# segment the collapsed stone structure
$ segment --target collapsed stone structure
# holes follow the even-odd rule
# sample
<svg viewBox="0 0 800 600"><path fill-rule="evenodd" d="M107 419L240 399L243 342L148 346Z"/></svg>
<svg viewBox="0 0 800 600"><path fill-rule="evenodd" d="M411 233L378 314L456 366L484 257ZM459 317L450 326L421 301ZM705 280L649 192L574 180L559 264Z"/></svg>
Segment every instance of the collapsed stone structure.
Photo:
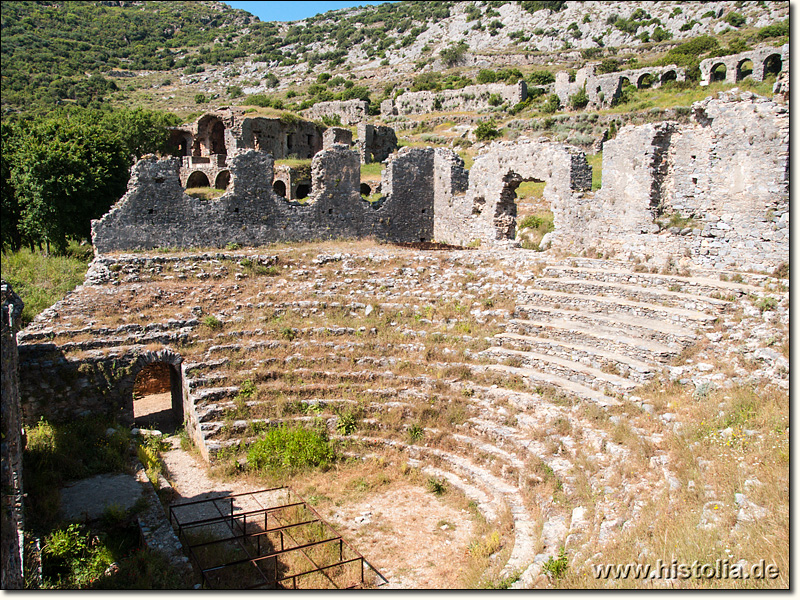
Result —
<svg viewBox="0 0 800 600"><path fill-rule="evenodd" d="M24 589L23 565L22 460L23 444L21 436L22 422L22 410L20 402L19 362L16 336L20 326L23 303L6 282L0 284L0 297L2 308L0 327L2 354L0 362L2 369L2 394L1 398L2 430L2 441L0 445L0 478L2 486L2 505L0 512L2 523L0 543L2 548L2 563L0 567L1 585L3 589Z"/></svg>
<svg viewBox="0 0 800 600"><path fill-rule="evenodd" d="M574 81L570 82L570 74L566 71L557 72L553 90L560 100L562 105L567 106L572 96L585 89L589 100L588 108L606 108L612 105L615 100L619 98L623 90L629 85L634 85L639 89L647 87L657 88L670 81L685 81L685 70L674 65L670 65L662 67L651 67L621 71L605 74L596 74L598 64L594 63L577 70Z"/></svg>
<svg viewBox="0 0 800 600"><path fill-rule="evenodd" d="M724 81L730 84L735 84L748 75L755 81L763 81L765 77L771 74L778 75L789 70L789 45L788 43L779 48L767 47L732 55L709 58L700 62L701 86L706 86L715 81ZM746 63L750 62L750 72L747 74Z"/></svg>
<svg viewBox="0 0 800 600"><path fill-rule="evenodd" d="M453 90L406 92L402 93L397 98L384 100L379 107L383 116L398 115L425 114L438 111L477 111L490 109L499 96L500 104L507 104L511 107L527 99L527 83L521 79L517 84L509 85L497 83L467 86L461 89Z"/></svg>
<svg viewBox="0 0 800 600"><path fill-rule="evenodd" d="M693 104L693 123L686 125L669 122L625 127L604 145L602 188L592 197L577 198L572 226L557 228L553 235L564 247L585 248L589 246L715 267L735 266L746 269L768 271L789 260L789 113L787 107L751 93L731 92Z"/></svg>
<svg viewBox="0 0 800 600"><path fill-rule="evenodd" d="M491 243L515 238L516 188L522 181L545 181L544 198L554 213L555 231L544 241L579 251L594 246L647 254L665 260L676 256L705 265L747 265L765 270L788 260L788 108L755 95L730 93L694 104L692 125L669 122L622 128L616 138L605 143L602 190L591 195L591 171L581 150L548 141L523 139L491 144L467 173L458 155L447 149L404 149L389 158L381 186L383 197L372 205L360 197L359 154L348 147L345 129L327 133L331 146L313 157L307 203L287 201L273 187L273 159L267 154L251 151L229 158L231 182L227 192L214 202L186 197L176 176L177 164L171 160L144 159L134 167L128 193L101 220L93 222L93 241L99 253L137 248L257 245L278 241L374 236L381 240L411 242L435 240L454 244Z"/></svg>
<svg viewBox="0 0 800 600"><path fill-rule="evenodd" d="M211 187L226 190L230 182L231 176L229 158L244 151L255 150L269 154L276 160L291 158L309 159L333 142L354 145L351 131L332 127L338 132L336 141L325 143L325 132L330 129L320 124L295 118L243 117L230 109L204 115L191 125L181 128L171 128L171 143L175 150L175 155L181 158L180 173L181 184L186 188ZM371 125L357 121L359 139L355 142L362 159L362 163L381 162L397 149L397 138L392 127ZM284 193L278 193L290 199L306 197L302 195L285 195L293 186L306 185L305 181L290 183L284 179L291 179L284 170L283 175ZM346 137L343 131L347 131L350 137Z"/></svg>
<svg viewBox="0 0 800 600"><path fill-rule="evenodd" d="M353 99L345 101L339 101L319 102L315 104L305 112L306 117L310 119L321 119L324 117L339 117L341 124L346 126L355 125L364 121L368 118L369 112L369 103L363 100Z"/></svg>

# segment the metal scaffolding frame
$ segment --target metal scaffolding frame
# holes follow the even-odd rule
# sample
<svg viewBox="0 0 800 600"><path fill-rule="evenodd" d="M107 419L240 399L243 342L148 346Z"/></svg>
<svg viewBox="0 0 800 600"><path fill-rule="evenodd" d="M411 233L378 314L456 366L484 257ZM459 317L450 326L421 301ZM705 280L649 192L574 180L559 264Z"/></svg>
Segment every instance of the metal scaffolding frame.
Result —
<svg viewBox="0 0 800 600"><path fill-rule="evenodd" d="M384 586L389 581L357 551L303 499L290 488L283 486L250 492L221 496L170 505L170 521L199 571L205 587L213 589L265 589L288 588L322 589L327 588L343 589Z"/></svg>

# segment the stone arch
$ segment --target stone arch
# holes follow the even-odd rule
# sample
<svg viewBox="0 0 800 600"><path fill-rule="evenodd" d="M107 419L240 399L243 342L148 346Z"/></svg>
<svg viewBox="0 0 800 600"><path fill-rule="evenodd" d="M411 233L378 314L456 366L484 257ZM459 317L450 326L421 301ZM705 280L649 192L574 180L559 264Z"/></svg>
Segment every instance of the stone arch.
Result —
<svg viewBox="0 0 800 600"><path fill-rule="evenodd" d="M637 80L636 88L641 89L647 89L652 87L654 83L655 79L651 73L643 73Z"/></svg>
<svg viewBox="0 0 800 600"><path fill-rule="evenodd" d="M191 188L210 187L210 182L208 176L202 171L196 171L191 173L187 179L186 188Z"/></svg>
<svg viewBox="0 0 800 600"><path fill-rule="evenodd" d="M783 66L781 55L776 53L777 54L772 54L766 57L763 63L763 77L765 78L771 75L778 75L781 73Z"/></svg>
<svg viewBox="0 0 800 600"><path fill-rule="evenodd" d="M199 142L199 148L197 144L193 150L193 155L197 156L220 155L227 155L227 151L225 141L225 126L222 120L218 117L214 115L206 115L198 121L197 130L196 143Z"/></svg>
<svg viewBox="0 0 800 600"><path fill-rule="evenodd" d="M660 78L660 84L663 85L667 83L677 81L677 72L674 70L669 70L662 74Z"/></svg>
<svg viewBox="0 0 800 600"><path fill-rule="evenodd" d="M275 180L273 183L273 190L275 194L283 198L286 198L287 191L286 184L281 180Z"/></svg>
<svg viewBox="0 0 800 600"><path fill-rule="evenodd" d="M623 90L627 87L631 85L631 80L627 77L621 77L620 80L620 89Z"/></svg>
<svg viewBox="0 0 800 600"><path fill-rule="evenodd" d="M297 199L302 199L306 198L310 195L311 191L311 185L304 183L300 183L297 187L295 195Z"/></svg>
<svg viewBox="0 0 800 600"><path fill-rule="evenodd" d="M754 69L754 65L753 61L749 58L745 58L740 60L736 66L736 80L739 81L743 79L748 76L752 75Z"/></svg>
<svg viewBox="0 0 800 600"><path fill-rule="evenodd" d="M230 183L231 175L229 170L220 171L215 180L214 188L219 189L226 190Z"/></svg>
<svg viewBox="0 0 800 600"><path fill-rule="evenodd" d="M369 184L367 183L362 182L360 185L360 194L363 196L368 196L372 194L372 190Z"/></svg>
<svg viewBox="0 0 800 600"><path fill-rule="evenodd" d="M727 77L727 65L723 62L718 62L713 65L710 71L709 80L711 82L721 81L725 81Z"/></svg>
<svg viewBox="0 0 800 600"><path fill-rule="evenodd" d="M148 424L140 415L137 420L138 407L136 406L135 391L143 389L157 389L142 379L161 379L155 383L163 385L163 389L169 389L169 399L165 410L154 416L165 424L161 426L178 426L183 423L184 417L183 388L183 377L181 369L182 357L172 350L165 348L158 351L147 351L136 356L130 365L129 374L119 382L117 389L122 402L123 414L130 415L132 423ZM162 425L157 420L154 424ZM164 381L165 376L169 381Z"/></svg>

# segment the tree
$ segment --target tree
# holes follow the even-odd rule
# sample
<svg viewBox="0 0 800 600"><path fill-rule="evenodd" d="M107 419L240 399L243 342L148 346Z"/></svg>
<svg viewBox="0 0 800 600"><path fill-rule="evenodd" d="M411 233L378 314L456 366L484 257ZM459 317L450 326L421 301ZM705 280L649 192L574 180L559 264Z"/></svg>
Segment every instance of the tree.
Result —
<svg viewBox="0 0 800 600"><path fill-rule="evenodd" d="M90 220L102 215L125 191L129 167L125 145L117 134L79 114L73 114L65 118L51 118L34 124L32 129L19 142L9 177L19 206L19 233L29 244L54 244L57 251L65 251L68 237L86 238L90 237Z"/></svg>

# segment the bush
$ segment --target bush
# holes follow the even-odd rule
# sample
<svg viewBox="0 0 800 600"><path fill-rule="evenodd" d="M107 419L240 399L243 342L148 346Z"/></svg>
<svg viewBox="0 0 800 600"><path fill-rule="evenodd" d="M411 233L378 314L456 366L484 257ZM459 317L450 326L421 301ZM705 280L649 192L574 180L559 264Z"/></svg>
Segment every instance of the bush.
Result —
<svg viewBox="0 0 800 600"><path fill-rule="evenodd" d="M488 103L489 105L494 107L499 106L503 103L503 99L501 95L496 93L489 95Z"/></svg>
<svg viewBox="0 0 800 600"><path fill-rule="evenodd" d="M288 427L284 423L278 427L268 430L263 438L250 445L247 454L247 464L250 469L269 472L275 474L290 472L305 468L327 468L335 460L335 454L325 433L309 430L302 427Z"/></svg>
<svg viewBox="0 0 800 600"><path fill-rule="evenodd" d="M195 104L204 104L208 102L208 100L205 94L200 93L195 95L194 100Z"/></svg>
<svg viewBox="0 0 800 600"><path fill-rule="evenodd" d="M451 67L459 64L464 57L468 48L467 42L462 41L457 44L454 44L444 49L440 53L440 57L446 66Z"/></svg>
<svg viewBox="0 0 800 600"><path fill-rule="evenodd" d="M735 12L729 12L723 20L732 26L738 28L746 23L746 18L742 14Z"/></svg>
<svg viewBox="0 0 800 600"><path fill-rule="evenodd" d="M561 108L561 103L560 99L557 94L551 94L545 103L542 107L542 112L549 114L553 114Z"/></svg>
<svg viewBox="0 0 800 600"><path fill-rule="evenodd" d="M564 576L568 568L568 558L565 549L562 547L557 558L551 557L543 563L542 568L544 572L554 579L558 579Z"/></svg>
<svg viewBox="0 0 800 600"><path fill-rule="evenodd" d="M478 124L475 130L475 136L478 141L488 141L500 137L501 133L496 129L493 119L488 121L483 121Z"/></svg>
<svg viewBox="0 0 800 600"><path fill-rule="evenodd" d="M555 82L555 75L551 72L547 70L541 70L537 71L532 71L528 76L527 81L534 85L544 86Z"/></svg>
<svg viewBox="0 0 800 600"><path fill-rule="evenodd" d="M588 95L585 86L575 94L571 96L569 100L571 108L575 110L579 110L584 108L588 105L589 101Z"/></svg>
<svg viewBox="0 0 800 600"><path fill-rule="evenodd" d="M242 88L237 85L227 86L227 93L231 99L241 97L243 94Z"/></svg>

